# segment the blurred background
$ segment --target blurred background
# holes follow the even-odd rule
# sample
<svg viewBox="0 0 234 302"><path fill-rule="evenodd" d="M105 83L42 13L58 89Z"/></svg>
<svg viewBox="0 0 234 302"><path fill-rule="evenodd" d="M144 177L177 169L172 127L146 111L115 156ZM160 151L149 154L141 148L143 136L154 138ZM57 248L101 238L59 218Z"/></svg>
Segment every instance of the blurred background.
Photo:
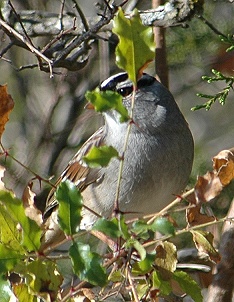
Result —
<svg viewBox="0 0 234 302"><path fill-rule="evenodd" d="M114 63L114 50L116 42L113 38L110 42L99 40L92 43L88 64L82 69L75 72L59 69L52 80L48 73L41 71L37 68L32 68L16 71L18 67L37 62L35 56L28 51L17 47L10 48L0 61L0 85L7 83L9 92L13 97L15 104L2 139L3 146L18 160L33 171L42 177L47 178L52 176L56 179L79 147L102 123L101 117L90 110L84 110L85 100L84 95L87 90L91 90L110 75L119 71ZM233 93L232 90L224 107L216 102L208 112L203 109L193 112L191 108L206 101L196 96L196 93L215 94L225 87L225 83L216 82L209 84L201 79L203 75L211 75L211 69L215 68L226 75L234 75L234 52L225 52L229 45L222 42L218 34L214 33L201 19L195 17L184 26L166 28L167 57L169 69L169 88L190 125L195 141L195 160L191 180L191 186L195 181L197 175L203 174L208 170L212 169L212 159L220 150L229 148L234 146L234 135L233 114L234 110ZM203 16L221 32L226 35L233 35L234 29L234 5L229 1L220 1L206 0L204 6L204 12ZM13 190L20 198L27 183L33 178L32 174L17 163L9 158L2 156L1 163L8 168L4 180L7 187ZM15 0L11 2L17 11L24 10L35 10L51 12L60 14L62 2L54 0ZM87 18L95 17L99 9L97 4L93 0L77 1ZM34 181L33 189L38 194L37 199L42 207L49 189L48 185ZM142 10L149 9L153 6L151 0L128 1ZM0 27L0 52L9 44L9 40ZM48 41L50 37L37 37L32 39L35 46L44 46ZM63 1L64 7L64 12L74 13L73 1ZM155 72L153 62L146 71L154 76ZM228 207L229 199L225 197L221 207Z"/></svg>

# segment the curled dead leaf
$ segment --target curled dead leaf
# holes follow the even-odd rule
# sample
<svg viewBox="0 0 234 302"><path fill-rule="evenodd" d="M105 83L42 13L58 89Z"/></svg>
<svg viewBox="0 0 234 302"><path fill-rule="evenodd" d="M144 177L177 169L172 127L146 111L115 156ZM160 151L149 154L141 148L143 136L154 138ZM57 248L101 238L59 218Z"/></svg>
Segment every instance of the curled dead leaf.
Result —
<svg viewBox="0 0 234 302"><path fill-rule="evenodd" d="M191 207L188 207L186 211L186 218L187 222L190 226L208 223L208 222L215 221L216 219L213 215L213 213L204 213L204 210L202 213L202 203L203 205L204 201L198 201L198 200L195 195L195 192L189 196L188 201L190 203Z"/></svg>
<svg viewBox="0 0 234 302"><path fill-rule="evenodd" d="M9 118L9 114L12 110L14 106L14 102L11 96L7 92L7 85L0 85L0 139L5 129L5 124L8 122Z"/></svg>
<svg viewBox="0 0 234 302"><path fill-rule="evenodd" d="M186 213L186 219L189 225L191 226L203 224L208 223L212 221L214 221L217 219L213 216L210 216L205 213L203 215L201 212L201 208L197 207L193 207L195 208L189 208Z"/></svg>
<svg viewBox="0 0 234 302"><path fill-rule="evenodd" d="M213 241L214 237L212 233L199 230L199 231L192 230L191 233L193 236L193 240L198 250L200 255L207 255L212 261L216 262L216 263L220 261L220 256L218 252L216 250L213 245Z"/></svg>
<svg viewBox="0 0 234 302"><path fill-rule="evenodd" d="M40 226L41 226L43 222L42 215L41 211L35 206L34 198L36 194L32 191L32 183L27 183L29 184L25 187L22 198L26 216L33 220Z"/></svg>
<svg viewBox="0 0 234 302"><path fill-rule="evenodd" d="M197 202L208 202L212 200L214 198L219 195L223 188L223 186L216 172L208 172L203 176L199 176L197 180L197 182L195 186L195 195Z"/></svg>
<svg viewBox="0 0 234 302"><path fill-rule="evenodd" d="M214 170L217 174L223 186L225 186L229 184L234 178L234 152L230 150L222 150L222 151L218 153L214 158L213 156L213 166Z"/></svg>

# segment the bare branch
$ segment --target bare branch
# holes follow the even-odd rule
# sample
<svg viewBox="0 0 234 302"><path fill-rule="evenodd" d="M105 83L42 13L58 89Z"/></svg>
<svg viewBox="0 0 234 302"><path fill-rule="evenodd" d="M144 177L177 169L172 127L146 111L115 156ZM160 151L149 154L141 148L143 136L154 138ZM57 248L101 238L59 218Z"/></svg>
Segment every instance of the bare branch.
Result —
<svg viewBox="0 0 234 302"><path fill-rule="evenodd" d="M111 22L117 10L117 7L111 6L105 1L104 15L91 19L87 19L78 5L75 0L72 0L76 13L72 12L64 14L64 2L62 2L61 10L60 14L36 11L22 11L16 12L13 7L6 0L0 13L0 25L11 40L11 44L29 50L38 57L40 70L49 72L52 77L52 68L57 68L61 67L74 71L82 69L87 64L92 43L98 38L100 33L106 33L111 32L112 26ZM192 0L169 0L165 5L161 5L155 9L139 12L144 25L167 27L169 26L182 25L196 14L201 14L202 10L203 0L194 1ZM53 37L46 45L39 50L33 44L30 38L37 37L43 37ZM47 66L40 61L46 61ZM7 49L5 46L4 53Z"/></svg>
<svg viewBox="0 0 234 302"><path fill-rule="evenodd" d="M34 53L40 58L47 62L48 65L50 70L50 76L53 77L52 66L52 61L50 60L37 49L29 42L25 39L25 37L20 34L8 25L7 23L0 19L0 25L5 28L6 31L11 35L13 34L15 38L19 40L25 44L32 53Z"/></svg>

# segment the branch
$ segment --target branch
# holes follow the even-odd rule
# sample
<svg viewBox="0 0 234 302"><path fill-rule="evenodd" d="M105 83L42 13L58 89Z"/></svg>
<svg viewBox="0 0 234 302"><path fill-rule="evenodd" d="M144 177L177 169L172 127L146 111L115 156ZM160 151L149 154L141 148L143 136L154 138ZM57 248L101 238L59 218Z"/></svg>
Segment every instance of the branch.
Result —
<svg viewBox="0 0 234 302"><path fill-rule="evenodd" d="M155 9L144 11L140 11L141 18L144 25L168 27L178 25L183 25L184 22L188 21L196 14L201 14L202 12L203 1L201 0L196 1L192 0L169 0L169 1ZM67 30L72 28L74 23L74 18L78 17L73 13L63 15L63 28L61 28L59 14L47 12L43 12L34 10L26 10L18 12L18 15L28 35L32 37L58 35L62 29ZM93 28L101 20L100 16L85 19L81 11L79 9L79 15L83 17L76 21L76 27L71 34L75 36L83 34L85 28L86 32L89 26ZM6 2L2 9L2 16L7 23L22 34L23 30L18 21L17 18L12 18L12 13L11 8ZM112 25L104 29L107 30L111 30Z"/></svg>
<svg viewBox="0 0 234 302"><path fill-rule="evenodd" d="M24 36L20 34L15 30L8 25L7 23L0 19L0 24L9 34L10 35L14 35L15 38L22 42L23 42L23 44L27 46L27 47L31 52L36 54L36 56L42 59L48 64L50 72L50 76L53 77L52 66L51 64L52 62L28 41L24 37Z"/></svg>
<svg viewBox="0 0 234 302"><path fill-rule="evenodd" d="M0 12L0 28L2 28L11 40L11 44L28 50L36 54L36 56L46 62L46 64L39 62L41 70L49 72L52 76L52 67L60 67L74 71L82 69L88 62L91 45L95 39L101 38L97 34L111 32L112 26L111 21L116 13L117 7L105 4L104 15L93 17L90 19L86 18L75 0L72 1L75 3L75 12L63 13L58 14L54 13L35 11L32 10L15 12L12 7L7 1L4 2L2 10ZM182 25L196 14L202 15L203 0L193 1L195 0L169 0L165 5L161 5L155 9L139 12L144 25L166 27L171 26ZM40 47L40 50L34 47L30 39L38 36L43 37L50 37L51 41L46 45ZM0 59L6 51L6 47L0 54Z"/></svg>

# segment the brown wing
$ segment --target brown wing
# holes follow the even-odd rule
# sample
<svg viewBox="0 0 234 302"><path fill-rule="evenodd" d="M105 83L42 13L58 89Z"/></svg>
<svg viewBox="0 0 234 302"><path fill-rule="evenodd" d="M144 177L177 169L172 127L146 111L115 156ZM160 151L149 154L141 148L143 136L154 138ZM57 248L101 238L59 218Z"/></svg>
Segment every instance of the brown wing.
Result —
<svg viewBox="0 0 234 302"><path fill-rule="evenodd" d="M99 146L103 144L104 134L104 129L105 128L101 127L87 140L76 154L69 163L68 165L56 182L55 185L57 188L61 181L64 181L68 179L71 181L82 191L91 183L95 182L98 177L100 177L99 171L100 169L91 169L83 162L82 157L86 155L93 146ZM50 192L47 198L46 204L46 208L44 214L44 218L47 219L50 215L53 209L58 205L58 201L55 198L54 194L56 189L54 187ZM89 172L92 170L92 174Z"/></svg>

